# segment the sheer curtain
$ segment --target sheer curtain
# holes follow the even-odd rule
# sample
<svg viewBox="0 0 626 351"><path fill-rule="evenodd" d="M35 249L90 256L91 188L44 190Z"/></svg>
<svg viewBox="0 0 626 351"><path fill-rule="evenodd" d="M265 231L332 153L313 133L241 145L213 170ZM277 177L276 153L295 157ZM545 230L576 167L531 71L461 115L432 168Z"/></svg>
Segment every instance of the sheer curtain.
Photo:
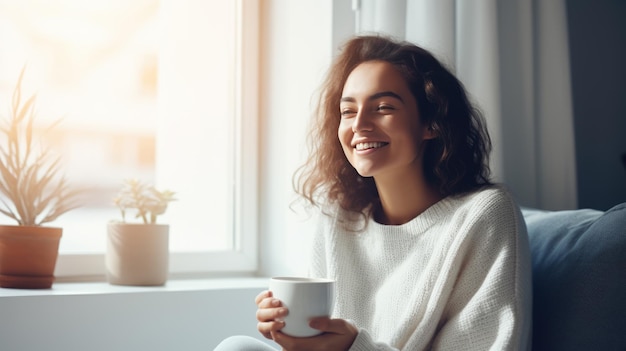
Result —
<svg viewBox="0 0 626 351"><path fill-rule="evenodd" d="M576 171L566 12L564 1L517 0L507 1L486 0L476 1L450 0L359 0L351 2L355 17L355 32L363 34L378 32L413 42L430 50L451 68L465 85L471 97L485 114L494 146L491 164L496 181L503 182L510 188L523 206L555 210L577 208Z"/></svg>

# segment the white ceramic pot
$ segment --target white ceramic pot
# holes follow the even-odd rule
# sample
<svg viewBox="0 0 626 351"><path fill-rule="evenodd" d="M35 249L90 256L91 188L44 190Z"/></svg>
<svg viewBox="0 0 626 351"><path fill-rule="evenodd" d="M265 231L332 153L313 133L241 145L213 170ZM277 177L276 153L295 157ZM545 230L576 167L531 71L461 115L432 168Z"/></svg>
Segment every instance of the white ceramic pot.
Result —
<svg viewBox="0 0 626 351"><path fill-rule="evenodd" d="M169 225L155 224L109 223L107 230L107 248L105 256L105 262L107 279L110 284L120 285L151 286L164 285L167 279L169 268Z"/></svg>

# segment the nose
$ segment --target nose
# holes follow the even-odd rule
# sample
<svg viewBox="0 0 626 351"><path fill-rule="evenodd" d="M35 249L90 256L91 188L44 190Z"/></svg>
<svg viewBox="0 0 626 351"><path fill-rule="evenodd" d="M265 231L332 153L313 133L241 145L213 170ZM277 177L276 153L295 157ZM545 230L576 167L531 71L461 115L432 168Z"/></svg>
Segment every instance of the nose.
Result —
<svg viewBox="0 0 626 351"><path fill-rule="evenodd" d="M372 131L373 127L371 116L368 115L364 109L360 109L357 113L353 121L352 128L353 133L365 132Z"/></svg>

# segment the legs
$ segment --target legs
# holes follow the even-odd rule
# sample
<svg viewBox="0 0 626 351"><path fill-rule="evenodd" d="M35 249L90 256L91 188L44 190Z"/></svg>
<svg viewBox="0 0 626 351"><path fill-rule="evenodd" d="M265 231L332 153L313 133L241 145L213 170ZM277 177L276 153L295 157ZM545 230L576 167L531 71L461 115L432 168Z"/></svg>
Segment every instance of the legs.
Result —
<svg viewBox="0 0 626 351"><path fill-rule="evenodd" d="M251 337L247 336L231 336L220 343L213 351L276 351L276 349L263 342Z"/></svg>

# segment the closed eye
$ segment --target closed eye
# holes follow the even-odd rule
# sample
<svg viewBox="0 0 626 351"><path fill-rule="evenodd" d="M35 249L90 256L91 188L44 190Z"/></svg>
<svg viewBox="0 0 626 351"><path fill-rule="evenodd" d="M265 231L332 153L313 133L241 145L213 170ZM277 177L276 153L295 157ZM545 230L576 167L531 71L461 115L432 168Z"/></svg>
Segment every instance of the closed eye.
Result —
<svg viewBox="0 0 626 351"><path fill-rule="evenodd" d="M352 110L348 109L345 109L341 110L341 116L344 118L352 117L352 116L356 115L356 112Z"/></svg>
<svg viewBox="0 0 626 351"><path fill-rule="evenodd" d="M383 112L387 112L393 110L395 110L395 108L389 105L378 105L376 111Z"/></svg>

